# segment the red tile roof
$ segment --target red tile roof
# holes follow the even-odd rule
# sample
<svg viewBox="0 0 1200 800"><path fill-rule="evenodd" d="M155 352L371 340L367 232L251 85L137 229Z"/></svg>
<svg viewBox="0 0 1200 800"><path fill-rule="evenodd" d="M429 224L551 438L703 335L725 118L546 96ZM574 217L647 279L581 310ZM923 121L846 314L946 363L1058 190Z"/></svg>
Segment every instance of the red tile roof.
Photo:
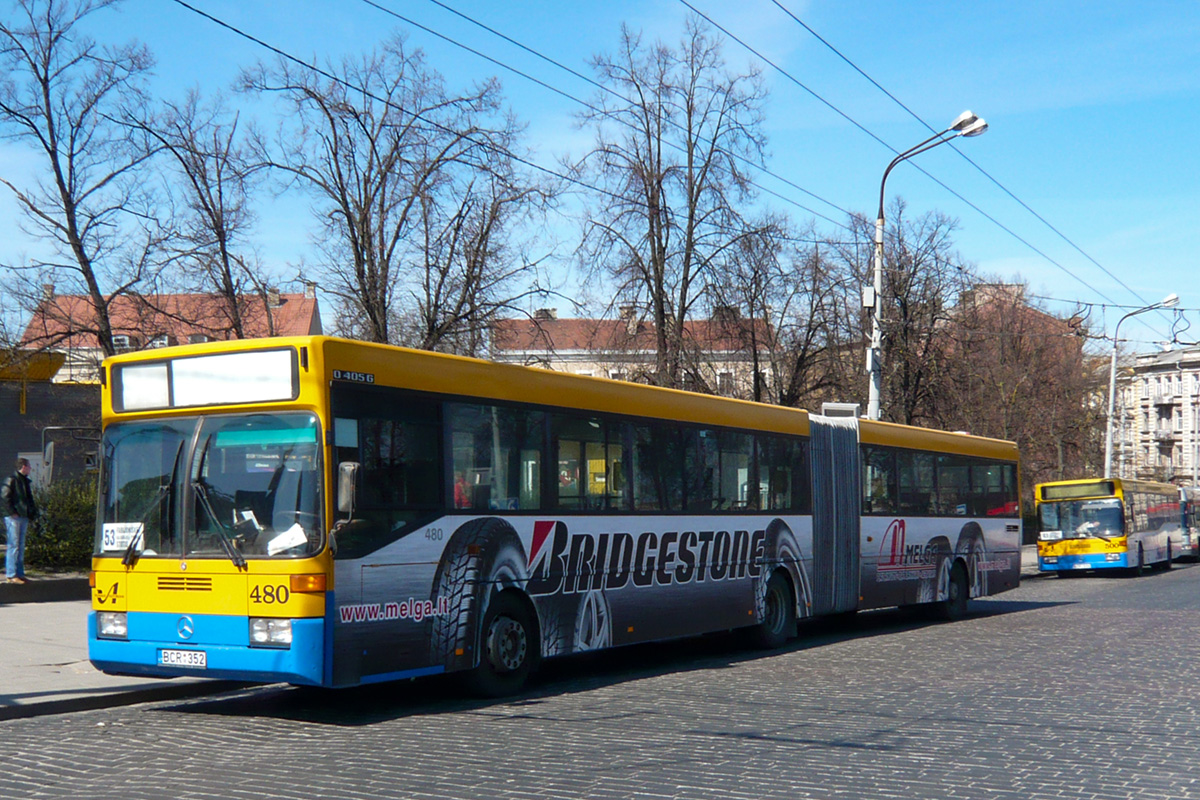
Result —
<svg viewBox="0 0 1200 800"><path fill-rule="evenodd" d="M172 294L140 298L119 295L110 302L110 319L114 335L129 335L139 347L164 334L170 337L170 344L188 343L190 335L204 335L213 340L233 339L229 316L222 301L213 295L193 294ZM80 295L56 295L39 304L21 339L22 348L85 349L97 348L96 327L90 298ZM244 297L242 309L243 328L247 337L284 336L318 334L322 332L317 298L302 294L279 294L279 306L271 308L270 325L264 303L256 297Z"/></svg>

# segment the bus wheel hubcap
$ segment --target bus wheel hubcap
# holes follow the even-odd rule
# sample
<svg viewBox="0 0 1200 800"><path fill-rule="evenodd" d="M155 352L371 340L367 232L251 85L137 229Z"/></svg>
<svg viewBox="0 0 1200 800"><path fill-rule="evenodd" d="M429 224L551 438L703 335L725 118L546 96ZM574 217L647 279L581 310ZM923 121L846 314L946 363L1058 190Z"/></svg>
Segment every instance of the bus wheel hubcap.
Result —
<svg viewBox="0 0 1200 800"><path fill-rule="evenodd" d="M494 666L504 671L512 671L521 667L525 660L527 648L527 640L524 628L519 622L507 617L502 617L495 620L488 631L487 648L489 660Z"/></svg>

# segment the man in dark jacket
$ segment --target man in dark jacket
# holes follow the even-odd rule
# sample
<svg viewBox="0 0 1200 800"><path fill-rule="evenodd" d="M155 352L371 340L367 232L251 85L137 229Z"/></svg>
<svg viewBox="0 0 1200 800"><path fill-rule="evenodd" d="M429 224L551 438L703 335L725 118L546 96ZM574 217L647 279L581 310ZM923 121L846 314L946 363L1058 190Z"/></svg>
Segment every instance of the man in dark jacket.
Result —
<svg viewBox="0 0 1200 800"><path fill-rule="evenodd" d="M28 476L30 472L30 462L24 458L17 458L16 471L6 479L0 489L0 508L4 512L7 535L6 562L6 576L9 583L24 584L28 582L25 576L24 561L25 543L29 522L37 517L38 511L33 497L31 481Z"/></svg>

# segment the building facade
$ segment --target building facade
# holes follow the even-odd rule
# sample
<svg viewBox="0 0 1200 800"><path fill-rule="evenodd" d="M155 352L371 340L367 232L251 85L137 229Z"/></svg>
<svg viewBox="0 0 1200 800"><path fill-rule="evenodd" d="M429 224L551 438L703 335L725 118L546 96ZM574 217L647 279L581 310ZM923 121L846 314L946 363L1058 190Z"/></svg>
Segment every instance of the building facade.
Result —
<svg viewBox="0 0 1200 800"><path fill-rule="evenodd" d="M1114 411L1114 474L1119 477L1150 479L1185 484L1200 484L1200 347L1189 347L1160 353L1138 354L1124 361L1118 376L1118 385Z"/></svg>
<svg viewBox="0 0 1200 800"><path fill-rule="evenodd" d="M646 383L653 382L657 351L655 326L639 318L633 307L622 307L618 319L559 318L555 309L540 309L530 318L498 319L493 329L491 358L498 362L519 364L581 375ZM771 333L766 323L749 321L726 309L709 319L689 320L684 327L686 358L683 371L685 389L745 399L752 396L756 375L769 368L765 352ZM756 345L764 358L755 360Z"/></svg>

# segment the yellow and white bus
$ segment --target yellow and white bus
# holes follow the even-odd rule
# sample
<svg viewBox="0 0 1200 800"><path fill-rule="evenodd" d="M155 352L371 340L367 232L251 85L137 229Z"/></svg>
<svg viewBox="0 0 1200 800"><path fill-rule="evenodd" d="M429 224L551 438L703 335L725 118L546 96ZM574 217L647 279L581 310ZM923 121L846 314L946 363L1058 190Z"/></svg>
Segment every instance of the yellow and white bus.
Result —
<svg viewBox="0 0 1200 800"><path fill-rule="evenodd" d="M125 674L190 675L338 687L460 670L485 695L515 692L543 657L743 627L762 646L777 646L795 633L798 618L923 602L951 617L963 614L967 600L1014 588L1019 579L1018 453L1011 442L848 418L329 337L214 342L110 357L103 366L103 443L89 644L91 661L102 671Z"/></svg>
<svg viewBox="0 0 1200 800"><path fill-rule="evenodd" d="M1038 524L1038 559L1040 572L1065 574L1080 570L1123 569L1140 576L1146 566L1169 570L1174 559L1184 553L1180 489L1173 484L1113 478L1091 478L1044 483L1036 486L1035 496Z"/></svg>

